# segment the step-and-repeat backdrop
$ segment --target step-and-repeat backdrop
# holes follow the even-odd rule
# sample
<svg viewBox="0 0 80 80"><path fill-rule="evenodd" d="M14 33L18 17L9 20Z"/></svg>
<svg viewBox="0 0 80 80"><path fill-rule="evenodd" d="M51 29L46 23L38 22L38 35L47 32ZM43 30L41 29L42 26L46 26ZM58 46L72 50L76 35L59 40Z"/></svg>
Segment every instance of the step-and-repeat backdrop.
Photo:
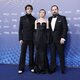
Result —
<svg viewBox="0 0 80 80"><path fill-rule="evenodd" d="M46 17L47 19L50 15L51 17L50 9L53 4L57 4L59 6L60 10L60 14L65 15L67 19L68 23L69 30L68 33L68 37L67 44L65 48L66 64L66 66L71 67L79 67L80 65L80 1L78 0L68 0L70 1L66 0L0 0L0 64L18 64L20 55L20 45L18 39L18 32L19 20L20 16L24 15L25 13L24 9L25 5L29 3L33 5L34 9L33 11L33 15L37 18L38 18L38 11L42 8L44 8L45 9L47 13ZM28 63L29 57L27 56L29 56L27 53L26 60L27 65ZM57 58L57 62L59 65L59 61ZM28 49L27 52L28 54Z"/></svg>

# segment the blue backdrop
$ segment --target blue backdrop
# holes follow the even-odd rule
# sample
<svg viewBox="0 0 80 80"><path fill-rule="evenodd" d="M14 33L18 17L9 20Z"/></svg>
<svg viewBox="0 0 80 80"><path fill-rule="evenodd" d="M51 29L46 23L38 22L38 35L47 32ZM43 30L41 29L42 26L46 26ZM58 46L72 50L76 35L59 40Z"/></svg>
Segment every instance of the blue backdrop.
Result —
<svg viewBox="0 0 80 80"><path fill-rule="evenodd" d="M47 19L50 15L51 17L50 9L53 4L57 4L59 6L60 10L60 14L65 15L67 18L69 30L68 33L68 38L66 47L65 51L66 59L66 66L71 67L79 67L80 65L80 41L79 43L80 39L80 1L78 0L68 0L70 1L66 0L46 0L48 1L44 0L0 0L0 63L3 64L18 64L20 55L20 45L18 39L18 27L20 15L21 16L25 14L24 9L25 5L29 3L33 5L34 8L33 13L33 14L37 19L38 15L38 11L42 8L44 8L45 9L47 13L46 17ZM28 62L28 55L27 53L26 62L27 64ZM57 62L58 63L59 63L58 59Z"/></svg>

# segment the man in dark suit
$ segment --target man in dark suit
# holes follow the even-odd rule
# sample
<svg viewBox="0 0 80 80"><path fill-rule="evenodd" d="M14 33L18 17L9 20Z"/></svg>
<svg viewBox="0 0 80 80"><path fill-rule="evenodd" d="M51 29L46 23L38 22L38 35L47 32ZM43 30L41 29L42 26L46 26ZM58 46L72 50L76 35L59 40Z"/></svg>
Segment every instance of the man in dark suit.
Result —
<svg viewBox="0 0 80 80"><path fill-rule="evenodd" d="M34 25L35 19L36 21L35 16L34 18L31 14L33 9L32 5L26 5L25 9L26 15L25 15L21 17L20 18L19 31L19 39L21 46L21 52L19 65L19 69L18 73L20 74L24 72L25 63L26 55L27 46L29 46L29 66L32 71L34 70L32 70L34 67L34 48L33 39Z"/></svg>
<svg viewBox="0 0 80 80"><path fill-rule="evenodd" d="M65 16L59 15L59 10L57 5L53 5L51 8L51 11L52 15L53 16L49 17L48 21L49 19L49 26L51 33L51 40L52 38L51 45L51 57L50 62L51 60L50 65L50 73L52 73L56 71L56 51L58 51L59 55L61 70L61 72L64 73L65 69L65 62L64 49L64 44L66 40L68 28L66 18Z"/></svg>

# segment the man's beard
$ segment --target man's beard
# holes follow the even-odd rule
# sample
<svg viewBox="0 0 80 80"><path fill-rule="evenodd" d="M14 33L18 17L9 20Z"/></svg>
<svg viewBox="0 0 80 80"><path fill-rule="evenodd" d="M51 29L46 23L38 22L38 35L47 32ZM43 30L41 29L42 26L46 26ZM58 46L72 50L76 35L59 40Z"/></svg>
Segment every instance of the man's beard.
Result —
<svg viewBox="0 0 80 80"><path fill-rule="evenodd" d="M52 17L57 17L58 15L58 13L56 13L52 15L54 16Z"/></svg>

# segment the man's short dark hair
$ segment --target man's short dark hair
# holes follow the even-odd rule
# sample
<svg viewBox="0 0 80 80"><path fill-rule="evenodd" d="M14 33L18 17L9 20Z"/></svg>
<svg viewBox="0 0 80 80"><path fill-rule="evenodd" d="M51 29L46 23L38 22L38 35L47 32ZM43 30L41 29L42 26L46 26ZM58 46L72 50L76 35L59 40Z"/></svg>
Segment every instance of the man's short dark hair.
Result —
<svg viewBox="0 0 80 80"><path fill-rule="evenodd" d="M26 7L30 7L32 11L33 9L32 5L29 4L25 6L25 10L28 8Z"/></svg>
<svg viewBox="0 0 80 80"><path fill-rule="evenodd" d="M59 9L57 5L53 5L51 8L51 11L53 7L57 7L55 8Z"/></svg>

